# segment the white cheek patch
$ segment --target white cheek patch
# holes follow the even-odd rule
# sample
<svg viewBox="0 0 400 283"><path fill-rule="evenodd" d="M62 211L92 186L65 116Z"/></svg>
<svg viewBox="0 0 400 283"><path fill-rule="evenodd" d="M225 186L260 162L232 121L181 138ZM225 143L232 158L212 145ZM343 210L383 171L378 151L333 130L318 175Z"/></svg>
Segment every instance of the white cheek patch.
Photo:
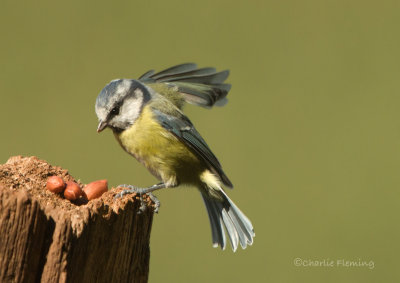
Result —
<svg viewBox="0 0 400 283"><path fill-rule="evenodd" d="M131 124L133 124L135 120L139 117L143 103L143 94L141 90L137 89L133 92L135 92L135 96L126 98L123 103L120 116L122 120Z"/></svg>

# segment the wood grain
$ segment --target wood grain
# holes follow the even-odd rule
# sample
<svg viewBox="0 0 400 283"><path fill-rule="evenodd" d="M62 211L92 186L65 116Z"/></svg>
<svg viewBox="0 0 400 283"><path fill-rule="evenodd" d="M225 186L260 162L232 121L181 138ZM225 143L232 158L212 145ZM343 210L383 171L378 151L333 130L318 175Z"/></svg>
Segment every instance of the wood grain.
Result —
<svg viewBox="0 0 400 283"><path fill-rule="evenodd" d="M45 180L49 175L60 174L65 180L73 179L66 170L52 166L36 158L14 157L11 161L0 166L0 282L148 282L150 251L150 235L153 216L153 204L150 199L144 198L148 208L144 213L138 213L140 205L137 195L129 195L120 200L114 200L113 197L118 190L110 190L100 198L78 205L45 190Z"/></svg>

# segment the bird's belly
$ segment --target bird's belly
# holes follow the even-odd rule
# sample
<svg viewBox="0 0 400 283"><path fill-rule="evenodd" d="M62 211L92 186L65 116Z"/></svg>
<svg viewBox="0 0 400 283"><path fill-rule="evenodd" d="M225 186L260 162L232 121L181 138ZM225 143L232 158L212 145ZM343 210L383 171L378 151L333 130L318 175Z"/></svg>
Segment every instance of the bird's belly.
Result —
<svg viewBox="0 0 400 283"><path fill-rule="evenodd" d="M201 172L205 170L205 166L190 149L183 144L180 140L157 123L147 123L145 127L141 127L141 124L136 123L128 129L120 133L114 133L117 139L126 152L132 155L148 169L151 173L170 187L180 184L194 184L198 183Z"/></svg>

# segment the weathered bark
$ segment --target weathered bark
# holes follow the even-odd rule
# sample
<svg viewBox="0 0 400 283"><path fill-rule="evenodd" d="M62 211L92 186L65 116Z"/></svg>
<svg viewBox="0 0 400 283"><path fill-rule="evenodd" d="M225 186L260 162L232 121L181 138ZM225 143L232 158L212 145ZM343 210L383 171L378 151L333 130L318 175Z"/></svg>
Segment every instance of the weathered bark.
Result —
<svg viewBox="0 0 400 283"><path fill-rule="evenodd" d="M126 196L121 200L112 200L116 190L108 191L100 198L79 206L45 190L44 186L46 178L51 175L58 175L66 179L73 179L66 171L48 164L35 158L25 158L17 157L0 166L0 282L147 282L149 269L149 241L154 207L149 199L144 199L150 209L138 214L140 204L135 195Z"/></svg>

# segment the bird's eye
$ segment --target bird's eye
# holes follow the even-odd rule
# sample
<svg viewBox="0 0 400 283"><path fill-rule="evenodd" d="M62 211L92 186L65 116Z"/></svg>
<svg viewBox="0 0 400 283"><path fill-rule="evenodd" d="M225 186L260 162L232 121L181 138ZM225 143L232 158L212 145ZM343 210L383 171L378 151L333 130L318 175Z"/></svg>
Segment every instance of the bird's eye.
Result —
<svg viewBox="0 0 400 283"><path fill-rule="evenodd" d="M113 115L114 116L119 114L119 106L114 107L111 111L111 115Z"/></svg>

